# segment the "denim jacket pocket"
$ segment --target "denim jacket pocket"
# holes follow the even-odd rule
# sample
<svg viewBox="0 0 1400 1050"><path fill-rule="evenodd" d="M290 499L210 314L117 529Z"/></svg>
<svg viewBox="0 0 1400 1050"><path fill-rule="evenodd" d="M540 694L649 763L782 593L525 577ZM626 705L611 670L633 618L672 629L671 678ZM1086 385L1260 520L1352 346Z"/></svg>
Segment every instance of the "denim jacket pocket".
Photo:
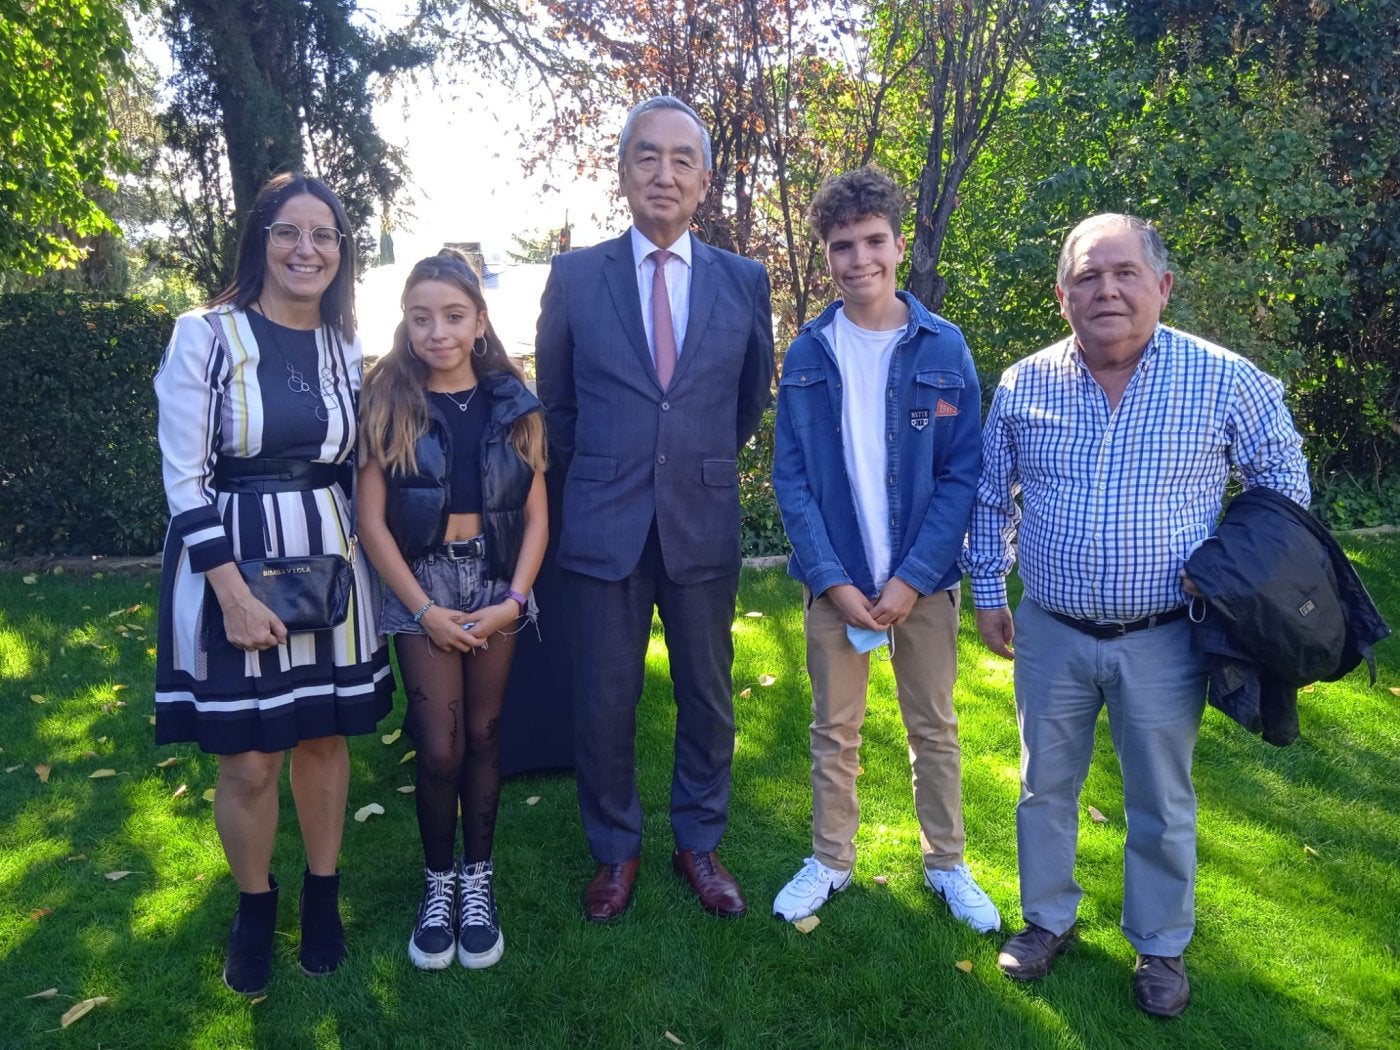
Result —
<svg viewBox="0 0 1400 1050"><path fill-rule="evenodd" d="M805 428L829 421L832 417L830 393L825 369L821 364L784 370L780 380L779 411L788 413L792 427Z"/></svg>
<svg viewBox="0 0 1400 1050"><path fill-rule="evenodd" d="M962 403L965 384L959 372L949 370L925 369L915 373L916 391L915 404L911 410L911 423L917 430L931 424L939 427L952 427L965 407Z"/></svg>

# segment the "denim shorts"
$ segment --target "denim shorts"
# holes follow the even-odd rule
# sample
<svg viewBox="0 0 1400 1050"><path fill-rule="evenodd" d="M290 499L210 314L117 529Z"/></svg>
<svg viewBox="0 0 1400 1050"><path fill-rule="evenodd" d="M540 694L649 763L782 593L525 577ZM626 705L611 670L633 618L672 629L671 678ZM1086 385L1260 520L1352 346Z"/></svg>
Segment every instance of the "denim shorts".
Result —
<svg viewBox="0 0 1400 1050"><path fill-rule="evenodd" d="M510 580L488 578L485 556L455 558L439 553L429 553L411 562L410 567L415 578L438 606L468 612L504 601L510 586ZM417 609L409 610L388 587L383 587L379 619L381 631L386 635L403 634L426 634L426 629L412 618ZM533 623L538 612L532 592L521 617Z"/></svg>

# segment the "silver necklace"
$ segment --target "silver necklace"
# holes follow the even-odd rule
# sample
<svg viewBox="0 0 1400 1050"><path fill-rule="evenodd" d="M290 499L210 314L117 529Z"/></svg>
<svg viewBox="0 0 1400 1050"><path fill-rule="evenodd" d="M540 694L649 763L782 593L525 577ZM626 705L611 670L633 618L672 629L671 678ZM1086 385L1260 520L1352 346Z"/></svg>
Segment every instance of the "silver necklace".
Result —
<svg viewBox="0 0 1400 1050"><path fill-rule="evenodd" d="M257 301L258 310L269 325L268 331L274 348L280 356L289 375L287 386L293 393L309 395L318 404L314 410L317 419L322 422L329 422L329 410L338 407L338 395L334 393L335 377L329 367L323 368L320 377L321 385L314 385L308 382L303 372L292 365L289 360L276 331L276 323L269 318ZM326 394L328 388L332 393Z"/></svg>
<svg viewBox="0 0 1400 1050"><path fill-rule="evenodd" d="M461 412L465 413L468 409L477 392L481 388L479 383L472 388L465 402L460 402L450 393L443 391L433 391L449 399Z"/></svg>

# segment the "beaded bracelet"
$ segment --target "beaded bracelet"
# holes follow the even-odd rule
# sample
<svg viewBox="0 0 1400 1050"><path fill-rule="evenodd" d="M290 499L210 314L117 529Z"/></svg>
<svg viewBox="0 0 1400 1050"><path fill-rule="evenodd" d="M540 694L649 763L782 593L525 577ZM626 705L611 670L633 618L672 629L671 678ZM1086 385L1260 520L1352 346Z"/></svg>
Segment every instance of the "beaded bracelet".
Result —
<svg viewBox="0 0 1400 1050"><path fill-rule="evenodd" d="M413 617L413 623L421 623L422 618L430 608L434 607L437 603L430 598L417 612Z"/></svg>

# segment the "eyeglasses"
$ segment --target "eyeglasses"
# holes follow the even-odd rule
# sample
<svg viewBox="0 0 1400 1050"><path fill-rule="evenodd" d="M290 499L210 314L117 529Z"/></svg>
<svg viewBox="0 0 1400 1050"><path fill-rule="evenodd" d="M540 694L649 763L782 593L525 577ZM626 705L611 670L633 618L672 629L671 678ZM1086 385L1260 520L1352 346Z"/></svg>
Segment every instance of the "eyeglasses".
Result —
<svg viewBox="0 0 1400 1050"><path fill-rule="evenodd" d="M344 236L337 228L328 226L318 226L306 230L291 222L280 221L272 223L265 228L273 245L283 249L295 249L304 235L309 234L312 246L318 251L327 253L337 251Z"/></svg>

